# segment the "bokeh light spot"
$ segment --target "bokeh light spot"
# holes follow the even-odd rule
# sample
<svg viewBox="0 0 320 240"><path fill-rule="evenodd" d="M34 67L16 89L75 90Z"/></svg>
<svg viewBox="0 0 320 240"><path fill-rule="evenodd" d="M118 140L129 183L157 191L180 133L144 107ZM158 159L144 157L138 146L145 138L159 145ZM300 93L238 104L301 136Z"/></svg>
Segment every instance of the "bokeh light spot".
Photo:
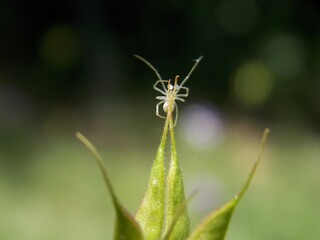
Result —
<svg viewBox="0 0 320 240"><path fill-rule="evenodd" d="M297 37L289 35L279 35L267 41L263 48L263 53L266 63L270 68L276 76L287 79L287 78L291 78L295 76L303 70L305 63L305 49L303 44Z"/></svg>
<svg viewBox="0 0 320 240"><path fill-rule="evenodd" d="M206 106L202 105L192 105L186 108L182 113L181 119L182 123L182 130L185 138L192 146L203 149L205 148L209 148L211 149L218 145L224 137L225 134L224 125L219 113L215 110Z"/></svg>
<svg viewBox="0 0 320 240"><path fill-rule="evenodd" d="M218 178L212 174L207 175L202 172L200 174L195 176L186 182L187 192L192 192L196 191L197 192L196 196L192 202L191 200L190 207L191 210L200 214L205 214L205 215L213 209L217 207L221 204L222 198L224 194L223 187Z"/></svg>
<svg viewBox="0 0 320 240"><path fill-rule="evenodd" d="M236 73L233 83L234 83L233 88L236 96L239 101L244 105L249 107L253 107L261 104L265 102L270 95L272 90L273 84L273 77L269 70L261 63L257 62L249 62L239 67Z"/></svg>
<svg viewBox="0 0 320 240"><path fill-rule="evenodd" d="M245 34L251 30L256 24L258 19L259 14L259 10L257 5L254 0L224 0L219 3L217 11L217 15L218 21L221 26L223 30L230 34L237 35L241 35Z"/></svg>
<svg viewBox="0 0 320 240"><path fill-rule="evenodd" d="M48 30L45 34L42 40L42 43L40 47L40 55L46 64L54 68L66 68L71 66L79 60L80 54L80 45L79 40L76 33L70 26L64 25L58 25L60 26L55 26Z"/></svg>

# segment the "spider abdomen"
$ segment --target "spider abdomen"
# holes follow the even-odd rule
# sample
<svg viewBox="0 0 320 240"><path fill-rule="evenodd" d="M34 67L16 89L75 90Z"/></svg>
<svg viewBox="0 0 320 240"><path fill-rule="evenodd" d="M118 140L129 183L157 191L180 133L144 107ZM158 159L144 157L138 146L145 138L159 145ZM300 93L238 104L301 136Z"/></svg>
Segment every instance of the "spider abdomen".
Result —
<svg viewBox="0 0 320 240"><path fill-rule="evenodd" d="M168 101L165 101L163 105L163 110L164 112L168 112L169 105ZM173 109L172 108L172 110L173 110Z"/></svg>
<svg viewBox="0 0 320 240"><path fill-rule="evenodd" d="M165 101L163 105L163 108L164 112L168 112L169 106L169 102L167 101ZM172 104L171 109L172 107L171 111L175 110L174 109L174 104Z"/></svg>

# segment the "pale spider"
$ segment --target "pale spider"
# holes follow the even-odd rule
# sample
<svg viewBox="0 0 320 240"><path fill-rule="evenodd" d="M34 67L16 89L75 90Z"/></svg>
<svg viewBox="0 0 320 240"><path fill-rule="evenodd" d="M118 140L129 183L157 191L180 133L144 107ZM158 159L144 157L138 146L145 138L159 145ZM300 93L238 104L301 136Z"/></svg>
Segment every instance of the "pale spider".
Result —
<svg viewBox="0 0 320 240"><path fill-rule="evenodd" d="M194 59L195 63L191 69L188 74L183 80L179 86L178 81L179 77L177 74L175 78L174 85L171 84L171 79L167 80L163 80L159 73L156 69L152 64L142 57L138 55L133 55L142 61L154 71L158 78L158 81L154 84L153 88L157 91L163 94L163 96L157 96L156 99L161 101L156 105L156 115L161 118L166 118L166 116L161 115L159 112L159 106L163 103L163 110L166 114L170 111L171 114L175 109L176 111L174 125L175 127L178 117L178 107L175 101L186 102L182 97L187 97L189 93L189 89L183 86L187 80L188 80L202 58L201 55L198 59ZM157 85L162 84L162 90ZM184 93L180 93L179 94L180 90L184 90Z"/></svg>

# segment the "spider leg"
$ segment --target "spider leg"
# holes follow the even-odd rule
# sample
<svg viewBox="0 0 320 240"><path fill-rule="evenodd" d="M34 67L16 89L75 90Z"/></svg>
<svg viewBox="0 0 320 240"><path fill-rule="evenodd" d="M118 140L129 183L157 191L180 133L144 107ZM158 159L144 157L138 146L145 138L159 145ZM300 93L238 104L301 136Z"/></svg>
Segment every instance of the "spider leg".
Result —
<svg viewBox="0 0 320 240"><path fill-rule="evenodd" d="M162 78L161 76L155 67L148 61L144 58L139 55L134 55L134 57L135 57L142 61L143 62L150 68L154 71L160 81ZM161 83L164 89L165 89L165 85L163 82Z"/></svg>
<svg viewBox="0 0 320 240"><path fill-rule="evenodd" d="M166 117L159 114L159 106L164 103L165 103L165 100L161 101L156 105L156 115L161 118L166 118Z"/></svg>
<svg viewBox="0 0 320 240"><path fill-rule="evenodd" d="M166 95L167 90L164 83L168 83L170 81L168 80L158 80L153 86L154 89L159 92L165 95ZM160 82L161 83L163 88L163 90L157 87L157 86Z"/></svg>
<svg viewBox="0 0 320 240"><path fill-rule="evenodd" d="M156 96L156 99L159 100L166 100L166 96Z"/></svg>
<svg viewBox="0 0 320 240"><path fill-rule="evenodd" d="M174 102L175 110L176 110L175 115L174 127L175 127L177 122L178 116L178 107L176 103L177 102Z"/></svg>
<svg viewBox="0 0 320 240"><path fill-rule="evenodd" d="M178 92L182 89L185 90L185 93L176 94L176 96L188 97L189 93L189 88L181 86L180 85L176 93L180 93Z"/></svg>
<svg viewBox="0 0 320 240"><path fill-rule="evenodd" d="M195 63L191 69L188 74L182 82L181 82L180 86L183 86L185 82L189 79L192 73L195 69L201 60L203 56L198 57L200 58L194 60L195 62Z"/></svg>
<svg viewBox="0 0 320 240"><path fill-rule="evenodd" d="M179 97L175 97L175 100L182 101L180 102L185 102L185 100L181 98L177 95L175 95Z"/></svg>
<svg viewBox="0 0 320 240"><path fill-rule="evenodd" d="M160 81L162 78L156 68L148 61L144 58L139 55L136 55L135 53L134 57L135 57L142 61L143 62L154 71Z"/></svg>

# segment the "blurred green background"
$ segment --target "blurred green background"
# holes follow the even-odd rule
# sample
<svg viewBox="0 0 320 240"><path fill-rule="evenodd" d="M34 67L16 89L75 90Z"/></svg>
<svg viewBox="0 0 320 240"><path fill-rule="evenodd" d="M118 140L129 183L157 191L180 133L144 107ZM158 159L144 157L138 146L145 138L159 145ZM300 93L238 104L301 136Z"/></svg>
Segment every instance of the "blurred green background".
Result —
<svg viewBox="0 0 320 240"><path fill-rule="evenodd" d="M102 153L118 195L131 212L135 212L142 198L148 177L148 173L160 139L163 120L155 116L155 96L159 95L151 88L156 79L154 73L131 55L140 54L154 64L165 79L173 78L177 73L184 77L193 64L192 60L204 54L203 59L187 84L191 91L187 102L179 105L179 120L176 128L179 154L184 173L187 196L196 188L200 192L189 206L193 229L206 213L232 197L241 187L256 157L263 128L270 127L272 131L263 160L251 187L235 213L227 239L244 240L283 240L318 239L320 235L319 209L320 195L320 22L319 1L208 0L192 1L93 1L18 1L1 0L0 6L0 239L8 240L73 239L112 239L114 212L99 172L90 155L74 136L75 131L80 131L90 139Z"/></svg>

